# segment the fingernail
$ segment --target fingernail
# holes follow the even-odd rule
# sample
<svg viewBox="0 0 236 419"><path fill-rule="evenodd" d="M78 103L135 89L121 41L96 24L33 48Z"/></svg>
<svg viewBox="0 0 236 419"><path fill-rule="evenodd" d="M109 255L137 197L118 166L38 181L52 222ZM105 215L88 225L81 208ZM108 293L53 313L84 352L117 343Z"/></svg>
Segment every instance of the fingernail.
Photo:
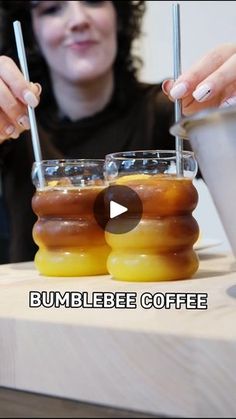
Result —
<svg viewBox="0 0 236 419"><path fill-rule="evenodd" d="M19 134L20 135L18 131L17 132L16 128L12 134L10 134L11 138L15 139L19 138Z"/></svg>
<svg viewBox="0 0 236 419"><path fill-rule="evenodd" d="M5 132L9 137L15 130L15 126L11 125L10 125L5 128Z"/></svg>
<svg viewBox="0 0 236 419"><path fill-rule="evenodd" d="M39 96L41 94L42 90L42 86L38 83L32 83L31 81L31 85L37 88L37 93L35 93Z"/></svg>
<svg viewBox="0 0 236 419"><path fill-rule="evenodd" d="M193 94L192 95L196 101L201 102L205 101L210 95L212 91L211 88L212 87L208 84L204 84L200 86L193 92Z"/></svg>
<svg viewBox="0 0 236 419"><path fill-rule="evenodd" d="M30 129L30 122L28 116L24 115L22 117L18 118L17 122L18 122L19 125L26 129Z"/></svg>
<svg viewBox="0 0 236 419"><path fill-rule="evenodd" d="M170 90L170 94L173 99L176 100L182 98L187 91L188 87L187 87L186 83L182 82L176 85Z"/></svg>
<svg viewBox="0 0 236 419"><path fill-rule="evenodd" d="M231 106L236 105L236 96L232 96L234 97L231 97L225 100L219 107L219 108L223 108Z"/></svg>
<svg viewBox="0 0 236 419"><path fill-rule="evenodd" d="M37 95L40 95L42 91L42 87L39 83L35 83L35 87L36 86L38 90Z"/></svg>
<svg viewBox="0 0 236 419"><path fill-rule="evenodd" d="M167 84L168 86L169 80L164 80L166 81L163 81L162 85L162 89L165 94L168 94L168 92L166 88Z"/></svg>
<svg viewBox="0 0 236 419"><path fill-rule="evenodd" d="M38 105L39 101L35 95L29 90L25 90L27 91L23 92L23 98L28 105L34 108Z"/></svg>

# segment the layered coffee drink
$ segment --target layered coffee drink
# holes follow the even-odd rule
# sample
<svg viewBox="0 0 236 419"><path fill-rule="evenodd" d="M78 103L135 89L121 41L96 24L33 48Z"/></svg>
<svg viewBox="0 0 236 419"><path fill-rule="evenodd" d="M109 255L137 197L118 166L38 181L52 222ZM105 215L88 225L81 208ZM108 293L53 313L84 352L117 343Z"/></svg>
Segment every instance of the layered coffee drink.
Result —
<svg viewBox="0 0 236 419"><path fill-rule="evenodd" d="M95 220L93 210L95 199L105 186L103 178L103 161L84 161L42 162L44 187L37 186L36 192L32 200L32 207L38 219L33 228L33 238L39 249L35 257L35 264L40 273L47 276L81 276L105 274L107 270L106 264L109 251L109 247L105 241L104 232Z"/></svg>
<svg viewBox="0 0 236 419"><path fill-rule="evenodd" d="M198 240L199 230L198 224L192 215L198 201L197 189L191 184L196 172L196 164L192 153L184 152L183 158L184 168L181 174L177 176L176 169L175 152L153 152L138 152L116 153L107 157L107 173L111 183L127 186L136 192L142 201L143 211L141 221L133 230L123 234L113 234L107 231L105 236L107 243L112 249L108 259L108 270L115 279L126 281L157 281L176 280L190 278L197 271L199 263L198 258L193 248L194 243Z"/></svg>

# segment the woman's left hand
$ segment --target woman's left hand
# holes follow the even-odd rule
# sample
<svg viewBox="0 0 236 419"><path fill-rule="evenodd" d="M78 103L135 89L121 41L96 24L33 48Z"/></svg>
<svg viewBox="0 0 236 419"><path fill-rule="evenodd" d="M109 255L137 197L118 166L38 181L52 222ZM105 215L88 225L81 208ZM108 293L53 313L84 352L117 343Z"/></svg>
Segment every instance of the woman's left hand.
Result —
<svg viewBox="0 0 236 419"><path fill-rule="evenodd" d="M236 44L223 44L210 52L187 71L182 74L175 82L172 80L165 80L162 85L163 92L173 101L180 98L182 102L182 111L184 115L189 115L199 111L205 108L225 106L236 104Z"/></svg>

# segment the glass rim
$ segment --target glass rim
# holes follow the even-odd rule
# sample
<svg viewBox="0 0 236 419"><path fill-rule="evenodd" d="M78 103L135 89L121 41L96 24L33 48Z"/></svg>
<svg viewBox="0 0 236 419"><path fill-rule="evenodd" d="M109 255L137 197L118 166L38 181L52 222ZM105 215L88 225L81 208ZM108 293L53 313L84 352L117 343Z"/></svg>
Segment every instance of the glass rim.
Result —
<svg viewBox="0 0 236 419"><path fill-rule="evenodd" d="M67 164L72 165L76 165L79 163L90 164L94 164L105 163L105 159L84 159L80 158L82 159L56 159L42 160L38 162L35 161L33 164L34 167L49 166L47 167L58 165L63 167L64 166Z"/></svg>
<svg viewBox="0 0 236 419"><path fill-rule="evenodd" d="M133 150L129 151L119 152L110 153L105 156L105 161L109 159L124 160L128 160L132 159L139 160L151 160L155 158L166 159L172 158L176 158L178 151L174 150L167 150L152 149L148 150ZM184 158L188 157L192 157L195 158L195 155L193 151L184 150L180 152ZM166 154L166 156L159 156L156 154ZM145 154L146 152L147 156L143 155L142 157L141 153ZM147 155L150 154L150 156ZM134 155L137 154L136 156Z"/></svg>

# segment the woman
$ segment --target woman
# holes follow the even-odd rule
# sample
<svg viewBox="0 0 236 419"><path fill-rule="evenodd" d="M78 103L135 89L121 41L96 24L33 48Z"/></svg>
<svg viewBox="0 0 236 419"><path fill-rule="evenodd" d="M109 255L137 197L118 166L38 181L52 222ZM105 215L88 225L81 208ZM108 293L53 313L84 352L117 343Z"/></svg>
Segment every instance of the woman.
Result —
<svg viewBox="0 0 236 419"><path fill-rule="evenodd" d="M138 63L131 51L132 42L140 33L141 20L145 9L144 1L8 1L1 1L2 13L2 30L1 39L5 40L1 48L0 67L0 140L2 144L0 148L0 155L2 163L4 194L8 207L11 233L10 260L14 262L32 260L36 250L32 237L32 227L36 219L31 208L31 199L34 192L31 180L31 171L33 156L26 105L37 107L36 111L43 158L103 158L107 153L124 150L159 148L170 149L174 147L173 137L169 136L169 128L173 121L173 112L171 100L183 97L183 110L187 115L204 107L219 105L234 94L233 81L228 74L236 47L230 45L222 47L208 55L187 73L182 75L175 85L170 79L163 83L164 96L160 85L147 85L137 81ZM27 83L14 62L17 61L12 26L13 20L21 20L32 83ZM223 73L226 77L226 84L220 83Z"/></svg>

